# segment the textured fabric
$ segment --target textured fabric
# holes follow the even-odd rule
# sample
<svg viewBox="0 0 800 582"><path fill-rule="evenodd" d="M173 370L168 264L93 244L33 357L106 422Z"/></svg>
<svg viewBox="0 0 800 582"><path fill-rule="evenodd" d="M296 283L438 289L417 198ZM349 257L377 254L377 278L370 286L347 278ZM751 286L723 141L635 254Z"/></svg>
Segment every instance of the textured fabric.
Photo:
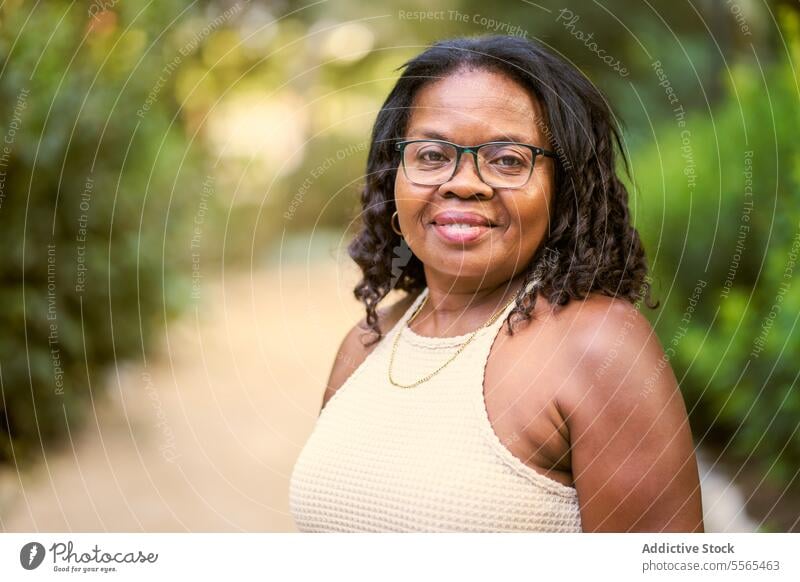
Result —
<svg viewBox="0 0 800 582"><path fill-rule="evenodd" d="M290 510L300 531L348 532L455 531L489 532L504 531L581 532L577 491L528 467L502 444L490 424L483 395L484 370L494 339L514 305L509 305L492 325L482 329L461 354L431 379L413 388L401 388L390 384L387 373L394 335L401 332L392 375L401 384L413 383L442 365L471 334L440 338L417 335L405 324L429 291L426 287L406 312L327 403L295 465L290 480Z"/></svg>

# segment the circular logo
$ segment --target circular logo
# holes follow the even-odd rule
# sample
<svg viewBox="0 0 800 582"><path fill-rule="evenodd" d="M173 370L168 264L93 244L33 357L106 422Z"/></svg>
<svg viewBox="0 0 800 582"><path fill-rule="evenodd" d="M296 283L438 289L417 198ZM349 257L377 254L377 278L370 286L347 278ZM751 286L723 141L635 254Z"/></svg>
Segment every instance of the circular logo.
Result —
<svg viewBox="0 0 800 582"><path fill-rule="evenodd" d="M29 542L23 546L20 552L20 562L23 568L27 570L32 570L38 567L44 559L45 555L45 549L43 545L37 542Z"/></svg>

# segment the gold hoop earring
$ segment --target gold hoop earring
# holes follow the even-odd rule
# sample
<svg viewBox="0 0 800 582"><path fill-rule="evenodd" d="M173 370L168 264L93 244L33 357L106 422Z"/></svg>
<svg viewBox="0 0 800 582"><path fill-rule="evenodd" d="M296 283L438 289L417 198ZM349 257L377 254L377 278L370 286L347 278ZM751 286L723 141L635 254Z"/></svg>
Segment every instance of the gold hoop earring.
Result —
<svg viewBox="0 0 800 582"><path fill-rule="evenodd" d="M397 234L403 238L403 234L399 226L399 220L398 211L395 211L392 216L390 220L392 230ZM395 217L398 217L398 224L397 228L395 228Z"/></svg>

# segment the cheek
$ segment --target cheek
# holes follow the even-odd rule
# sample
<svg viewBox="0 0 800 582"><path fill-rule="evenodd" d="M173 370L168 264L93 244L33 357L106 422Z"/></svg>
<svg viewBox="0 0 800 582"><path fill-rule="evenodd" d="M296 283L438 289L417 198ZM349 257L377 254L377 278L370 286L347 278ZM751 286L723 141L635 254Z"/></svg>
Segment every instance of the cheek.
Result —
<svg viewBox="0 0 800 582"><path fill-rule="evenodd" d="M395 178L394 197L395 205L400 215L405 218L409 212L409 207L410 197L409 197L407 185L401 177L401 171L398 171L397 177Z"/></svg>
<svg viewBox="0 0 800 582"><path fill-rule="evenodd" d="M414 219L423 209L428 195L425 191L407 182L402 175L402 170L399 170L395 180L394 196L395 204L399 213L403 220L411 223Z"/></svg>
<svg viewBox="0 0 800 582"><path fill-rule="evenodd" d="M401 169L398 169L396 175L394 186L394 195L397 206L402 211L401 207L407 204L413 197L413 190L411 186L404 177Z"/></svg>
<svg viewBox="0 0 800 582"><path fill-rule="evenodd" d="M506 206L509 217L509 223L516 228L521 230L526 234L530 235L533 232L538 232L549 223L549 217L550 207L548 198L541 192L531 192L515 199L510 200Z"/></svg>
<svg viewBox="0 0 800 582"><path fill-rule="evenodd" d="M536 181L532 183L532 187L516 205L516 214L522 225L539 234L546 229L550 221L552 194L552 184L548 177L541 176Z"/></svg>
<svg viewBox="0 0 800 582"><path fill-rule="evenodd" d="M509 246L516 249L515 253L519 253L524 256L532 255L548 236L549 226L549 215L550 207L549 200L542 192L531 192L520 198L510 201L506 206L510 226L503 238L508 241Z"/></svg>

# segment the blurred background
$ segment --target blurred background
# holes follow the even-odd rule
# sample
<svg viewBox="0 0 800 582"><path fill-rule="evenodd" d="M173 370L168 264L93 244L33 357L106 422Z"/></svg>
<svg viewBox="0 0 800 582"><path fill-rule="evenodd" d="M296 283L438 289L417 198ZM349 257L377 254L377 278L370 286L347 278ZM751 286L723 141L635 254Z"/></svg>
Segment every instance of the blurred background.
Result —
<svg viewBox="0 0 800 582"><path fill-rule="evenodd" d="M345 249L355 231L371 125L403 62L444 36L498 33L537 39L574 62L606 95L624 127L632 210L648 251L659 309L647 313L666 348L686 399L700 460L707 531L800 531L800 439L798 254L800 250L800 80L800 4L767 0L684 0L656 5L632 0L563 3L514 0L394 0L378 3L337 0L300 2L243 0L134 2L121 0L23 2L7 0L0 8L0 358L0 531L292 531L287 489L290 470L315 421L325 382L341 337L363 314L351 291L359 276Z"/></svg>

